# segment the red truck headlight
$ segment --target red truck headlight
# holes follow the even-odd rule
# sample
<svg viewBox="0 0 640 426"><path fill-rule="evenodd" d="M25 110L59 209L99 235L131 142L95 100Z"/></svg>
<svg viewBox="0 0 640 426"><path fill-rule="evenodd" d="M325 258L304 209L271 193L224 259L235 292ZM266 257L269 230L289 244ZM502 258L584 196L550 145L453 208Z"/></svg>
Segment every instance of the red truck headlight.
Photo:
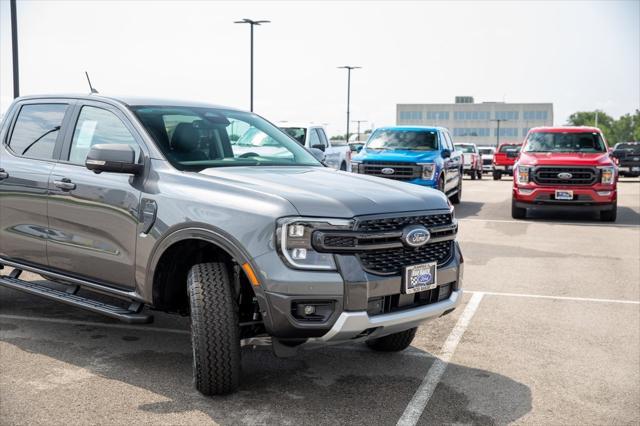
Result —
<svg viewBox="0 0 640 426"><path fill-rule="evenodd" d="M615 167L611 166L607 166L605 167L600 167L601 175L601 183L604 184L613 184L615 181Z"/></svg>
<svg viewBox="0 0 640 426"><path fill-rule="evenodd" d="M516 168L516 172L517 182L519 184L528 184L530 181L530 175L531 167L518 165Z"/></svg>

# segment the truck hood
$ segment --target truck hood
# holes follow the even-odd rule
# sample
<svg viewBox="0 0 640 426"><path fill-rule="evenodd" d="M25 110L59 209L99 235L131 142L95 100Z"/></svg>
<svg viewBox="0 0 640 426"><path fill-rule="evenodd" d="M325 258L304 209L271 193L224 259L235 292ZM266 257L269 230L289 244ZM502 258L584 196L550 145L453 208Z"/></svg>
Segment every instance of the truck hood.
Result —
<svg viewBox="0 0 640 426"><path fill-rule="evenodd" d="M439 209L449 209L449 204L443 193L433 189L387 179L338 171L322 167L301 167L230 167L205 169L199 173L227 185L238 188L239 193L243 188L288 200L297 210L300 215L320 217L349 218L360 215ZM247 205L251 206L251 199L247 199Z"/></svg>
<svg viewBox="0 0 640 426"><path fill-rule="evenodd" d="M378 161L401 162L431 162L441 155L439 151L419 151L397 150L373 150L364 148L358 155L353 157L353 161Z"/></svg>
<svg viewBox="0 0 640 426"><path fill-rule="evenodd" d="M537 166L542 165L586 166L602 166L613 165L608 153L582 153L572 152L560 153L556 152L540 153L531 153L521 152L519 162L520 164L525 165Z"/></svg>

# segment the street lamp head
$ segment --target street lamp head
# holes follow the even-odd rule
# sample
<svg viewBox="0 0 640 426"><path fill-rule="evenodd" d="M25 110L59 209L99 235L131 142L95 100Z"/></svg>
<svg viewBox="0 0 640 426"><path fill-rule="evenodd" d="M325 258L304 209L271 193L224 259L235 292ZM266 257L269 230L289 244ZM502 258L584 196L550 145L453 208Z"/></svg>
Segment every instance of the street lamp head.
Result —
<svg viewBox="0 0 640 426"><path fill-rule="evenodd" d="M260 25L264 23L269 23L272 21L266 20L252 20L247 18L243 18L243 20L239 21L234 21L234 23L243 24Z"/></svg>
<svg viewBox="0 0 640 426"><path fill-rule="evenodd" d="M363 67L357 66L350 66L346 65L344 66L340 66L336 68L341 69L350 69L348 70L356 69L360 69Z"/></svg>

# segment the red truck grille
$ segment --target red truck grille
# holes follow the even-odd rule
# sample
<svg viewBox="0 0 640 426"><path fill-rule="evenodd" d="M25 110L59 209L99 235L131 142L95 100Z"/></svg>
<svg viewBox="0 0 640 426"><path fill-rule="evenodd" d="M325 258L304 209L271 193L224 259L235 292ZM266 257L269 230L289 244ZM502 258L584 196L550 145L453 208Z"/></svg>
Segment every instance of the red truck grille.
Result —
<svg viewBox="0 0 640 426"><path fill-rule="evenodd" d="M579 167L539 167L534 170L532 175L534 183L541 185L585 185L583 186L593 185L598 180L598 174L597 170L593 168Z"/></svg>

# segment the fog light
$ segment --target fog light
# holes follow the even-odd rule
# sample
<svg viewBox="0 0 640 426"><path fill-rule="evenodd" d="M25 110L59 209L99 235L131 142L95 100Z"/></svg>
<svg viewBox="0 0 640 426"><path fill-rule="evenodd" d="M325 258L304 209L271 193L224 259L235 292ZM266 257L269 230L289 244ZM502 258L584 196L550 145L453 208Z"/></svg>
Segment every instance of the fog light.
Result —
<svg viewBox="0 0 640 426"><path fill-rule="evenodd" d="M307 305L305 306L304 307L304 314L307 315L311 315L315 314L316 310L315 306L311 305Z"/></svg>
<svg viewBox="0 0 640 426"><path fill-rule="evenodd" d="M611 195L612 191L596 191L599 196L607 196Z"/></svg>
<svg viewBox="0 0 640 426"><path fill-rule="evenodd" d="M292 250L292 254L291 255L294 260L303 260L307 258L307 250L304 248L296 248Z"/></svg>
<svg viewBox="0 0 640 426"><path fill-rule="evenodd" d="M531 189L519 188L519 192L522 194L527 195L532 193L533 191L533 189Z"/></svg>

